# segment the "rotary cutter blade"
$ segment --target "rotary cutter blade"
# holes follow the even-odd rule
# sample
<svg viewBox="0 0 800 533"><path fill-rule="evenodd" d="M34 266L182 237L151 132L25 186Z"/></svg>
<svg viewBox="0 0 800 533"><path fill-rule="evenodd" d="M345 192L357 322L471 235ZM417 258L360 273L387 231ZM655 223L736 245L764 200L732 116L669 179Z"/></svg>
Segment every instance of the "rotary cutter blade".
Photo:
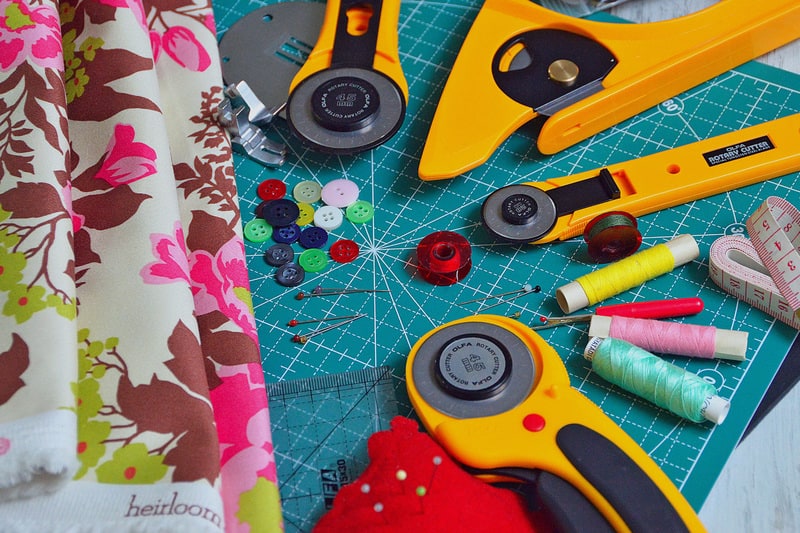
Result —
<svg viewBox="0 0 800 533"><path fill-rule="evenodd" d="M339 154L353 154L378 146L393 136L402 124L405 114L408 88L399 63L396 29L398 21L400 4L399 0L328 0L321 34L307 61L292 81L286 115L292 133L315 150Z"/></svg>
<svg viewBox="0 0 800 533"><path fill-rule="evenodd" d="M560 531L651 531L654 523L662 531L704 531L694 511L665 474L625 432L576 389L571 388L567 370L556 352L528 327L506 317L482 315L454 321L434 329L419 340L409 354L406 369L408 395L423 425L455 459L480 476L507 476L536 485L537 495L555 518Z"/></svg>
<svg viewBox="0 0 800 533"><path fill-rule="evenodd" d="M622 211L636 217L794 172L800 169L800 153L796 148L800 139L800 113L637 159L569 176L502 187L491 193L484 201L481 212L482 221L488 232L499 241L518 244L528 242L537 244L579 236L592 220L605 213Z"/></svg>
<svg viewBox="0 0 800 533"><path fill-rule="evenodd" d="M501 143L524 124L536 120L541 127L535 143L542 154L553 154L730 69L800 37L800 3L790 0L754 3L749 0L724 0L685 17L645 24L623 24L577 19L545 8L527 0L486 0L465 38L438 103L419 164L419 176L424 180L452 178L484 163ZM468 113L477 101L482 105L481 113Z"/></svg>

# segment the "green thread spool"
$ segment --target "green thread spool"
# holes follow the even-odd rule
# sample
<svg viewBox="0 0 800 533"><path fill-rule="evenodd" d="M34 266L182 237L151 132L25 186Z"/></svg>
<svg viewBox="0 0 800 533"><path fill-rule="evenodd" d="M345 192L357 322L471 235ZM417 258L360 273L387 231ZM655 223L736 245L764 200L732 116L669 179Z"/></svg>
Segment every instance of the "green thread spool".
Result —
<svg viewBox="0 0 800 533"><path fill-rule="evenodd" d="M583 356L591 362L593 371L608 381L679 416L698 423L707 420L720 425L728 414L730 402L718 396L716 388L698 376L666 361L641 348L620 339L591 337Z"/></svg>

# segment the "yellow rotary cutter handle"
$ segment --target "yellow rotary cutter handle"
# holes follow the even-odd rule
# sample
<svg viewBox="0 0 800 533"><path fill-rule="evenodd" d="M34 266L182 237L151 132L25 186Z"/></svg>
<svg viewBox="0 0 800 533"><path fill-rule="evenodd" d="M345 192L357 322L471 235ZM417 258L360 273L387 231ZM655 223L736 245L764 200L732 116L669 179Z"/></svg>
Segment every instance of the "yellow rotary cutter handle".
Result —
<svg viewBox="0 0 800 533"><path fill-rule="evenodd" d="M481 211L482 220L488 232L499 241L514 243L543 243L580 235L591 220L604 213L622 211L638 216L780 176L800 170L800 113L641 158L570 176L551 179L542 182L510 185L496 190L485 199Z"/></svg>
<svg viewBox="0 0 800 533"><path fill-rule="evenodd" d="M542 154L553 154L738 65L800 37L800 3L795 0L773 0L755 3L750 0L723 0L703 10L676 19L644 24L621 24L573 18L541 7L528 0L486 0L462 45L437 106L419 165L419 176L424 180L452 178L484 163L506 138L521 126L535 119L542 124L536 144Z"/></svg>
<svg viewBox="0 0 800 533"><path fill-rule="evenodd" d="M409 398L424 426L451 456L477 475L499 476L521 480L534 486L538 502L547 508L560 531L674 532L705 531L697 515L672 482L635 441L580 392L571 388L566 368L555 351L536 332L514 320L500 316L484 315L460 319L432 330L414 345L407 361L406 374Z"/></svg>
<svg viewBox="0 0 800 533"><path fill-rule="evenodd" d="M286 117L292 133L314 149L324 152L340 154L353 154L378 146L393 136L402 125L409 90L399 62L397 28L401 0L328 0L322 28L316 44L305 63L292 80L286 110Z"/></svg>

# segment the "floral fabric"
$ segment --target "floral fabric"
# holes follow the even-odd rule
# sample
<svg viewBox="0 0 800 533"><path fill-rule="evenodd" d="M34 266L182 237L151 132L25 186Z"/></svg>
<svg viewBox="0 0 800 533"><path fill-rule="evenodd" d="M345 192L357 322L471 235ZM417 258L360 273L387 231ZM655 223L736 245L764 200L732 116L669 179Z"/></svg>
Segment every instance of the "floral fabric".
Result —
<svg viewBox="0 0 800 533"><path fill-rule="evenodd" d="M281 520L266 395L251 304L229 140L215 121L222 90L211 5L205 0L107 0L0 0L0 531L281 531Z"/></svg>

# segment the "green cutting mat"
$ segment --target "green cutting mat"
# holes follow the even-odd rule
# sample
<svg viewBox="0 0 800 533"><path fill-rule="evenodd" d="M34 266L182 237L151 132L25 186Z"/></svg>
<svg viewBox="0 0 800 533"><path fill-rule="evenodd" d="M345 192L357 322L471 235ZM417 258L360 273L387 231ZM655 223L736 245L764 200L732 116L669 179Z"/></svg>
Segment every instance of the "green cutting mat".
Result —
<svg viewBox="0 0 800 533"><path fill-rule="evenodd" d="M510 246L493 243L479 222L479 207L486 196L500 186L525 181L540 181L650 154L800 111L800 77L757 64L749 64L717 78L554 156L540 156L525 130L512 136L485 165L451 181L423 182L416 175L418 160L435 106L455 56L481 2L452 0L402 2L399 32L400 59L409 83L408 115L401 131L385 145L354 157L324 156L307 150L294 140L281 120L271 135L282 138L290 147L287 163L277 171L237 157L236 166L244 223L251 219L257 203L256 186L267 178L281 178L291 187L303 180L329 181L346 176L361 186L361 197L377 207L374 221L360 227L346 222L331 238L353 238L362 248L355 263L333 264L321 273L308 275L300 290L309 291L316 286L386 289L390 292L295 300L296 289L285 289L274 281L274 270L261 259L267 245L247 245L254 304L262 347L263 366L267 380L273 382L387 365L402 377L409 348L430 329L471 313L479 307L455 305L462 300L518 289L528 282L543 289L490 311L505 315L521 311L520 321L535 323L540 315L560 315L554 296L555 288L591 270L581 239L540 246ZM711 380L732 403L730 414L722 426L689 423L612 387L592 373L580 353L587 340L586 327L564 327L541 332L563 358L575 386L595 402L643 446L698 510L734 447L798 332L724 294L708 277L707 253L712 242L721 235L742 229L745 219L769 194L799 202L800 176L794 174L643 217L639 221L645 247L661 243L680 233L692 233L700 243L701 259L603 303L614 303L700 295L705 300L706 310L686 322L750 331L747 361L740 363L674 358L674 362ZM449 287L433 287L415 273L414 251L421 238L439 230L452 230L466 237L473 246L473 268L463 282ZM287 320L366 313L367 317L301 345L290 341L298 328L287 328ZM221 31L263 3L251 1L218 0L215 7ZM492 112L477 105L464 113Z"/></svg>

